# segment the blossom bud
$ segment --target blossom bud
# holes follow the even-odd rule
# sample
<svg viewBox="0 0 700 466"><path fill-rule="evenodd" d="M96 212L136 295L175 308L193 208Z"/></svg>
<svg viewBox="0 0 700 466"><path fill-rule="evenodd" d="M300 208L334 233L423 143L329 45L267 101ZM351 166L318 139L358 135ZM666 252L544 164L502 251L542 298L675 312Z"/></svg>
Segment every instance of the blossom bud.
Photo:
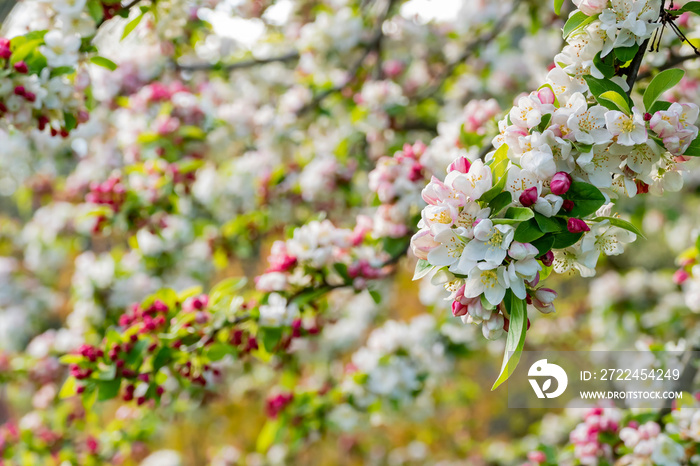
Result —
<svg viewBox="0 0 700 466"><path fill-rule="evenodd" d="M608 4L608 0L573 0L573 2L585 15L589 16L593 16L602 13Z"/></svg>
<svg viewBox="0 0 700 466"><path fill-rule="evenodd" d="M675 284L680 285L686 281L689 277L689 274L683 269L679 269L674 273L673 278L673 280Z"/></svg>
<svg viewBox="0 0 700 466"><path fill-rule="evenodd" d="M440 245L440 243L436 242L433 236L429 230L423 229L416 233L411 239L411 248L415 256L420 259L427 260L428 254L431 250Z"/></svg>
<svg viewBox="0 0 700 466"><path fill-rule="evenodd" d="M10 42L8 39L4 38L0 38L0 58L4 59L8 59L11 57L12 53L10 47Z"/></svg>
<svg viewBox="0 0 700 466"><path fill-rule="evenodd" d="M448 168L448 172L457 171L464 173L468 173L471 165L469 161L466 157L460 157L454 161L450 164Z"/></svg>
<svg viewBox="0 0 700 466"><path fill-rule="evenodd" d="M550 87L544 87L539 90L537 94L539 99L542 104L553 104L555 101L555 95Z"/></svg>
<svg viewBox="0 0 700 466"><path fill-rule="evenodd" d="M647 112L648 113L645 113L643 117L644 121L650 121L652 118L652 114Z"/></svg>
<svg viewBox="0 0 700 466"><path fill-rule="evenodd" d="M26 94L26 90L24 86L16 86L14 89L14 94L19 96L23 96Z"/></svg>
<svg viewBox="0 0 700 466"><path fill-rule="evenodd" d="M552 251L551 250L546 253L538 258L546 267L548 267L552 266L554 259L554 255Z"/></svg>
<svg viewBox="0 0 700 466"><path fill-rule="evenodd" d="M568 199L562 203L562 208L567 212L568 212L572 211L575 205L573 201Z"/></svg>
<svg viewBox="0 0 700 466"><path fill-rule="evenodd" d="M529 257L533 257L537 255L538 251L536 247L529 243L521 243L513 240L507 254L512 258L516 260L524 260Z"/></svg>
<svg viewBox="0 0 700 466"><path fill-rule="evenodd" d="M547 459L545 453L541 451L537 450L536 451L532 451L527 454L527 456L528 460L534 463L539 464L545 463Z"/></svg>
<svg viewBox="0 0 700 466"><path fill-rule="evenodd" d="M535 204L538 198L537 187L531 187L522 192L519 198L520 203L525 207L529 207Z"/></svg>
<svg viewBox="0 0 700 466"><path fill-rule="evenodd" d="M461 316L466 315L468 311L468 307L462 304L459 300L455 300L452 304L452 311L454 316Z"/></svg>
<svg viewBox="0 0 700 466"><path fill-rule="evenodd" d="M550 189L553 194L560 196L568 192L571 186L572 180L571 176L565 172L557 172L551 180L550 185Z"/></svg>
<svg viewBox="0 0 700 466"><path fill-rule="evenodd" d="M14 68L17 72L24 74L28 73L28 68L27 64L23 61L18 61L20 62L15 63Z"/></svg>
<svg viewBox="0 0 700 466"><path fill-rule="evenodd" d="M590 229L586 223L583 220L575 218L569 218L567 224L567 228L570 233L578 233L590 231Z"/></svg>
<svg viewBox="0 0 700 466"><path fill-rule="evenodd" d="M535 291L533 299L533 304L540 312L545 313L551 313L555 311L555 306L554 308L553 302L557 296L557 294L554 290L547 288L540 288Z"/></svg>
<svg viewBox="0 0 700 466"><path fill-rule="evenodd" d="M505 322L502 314L493 314L490 319L484 321L482 325L482 332L485 338L490 340L494 340L499 338L503 334L504 330L504 326Z"/></svg>

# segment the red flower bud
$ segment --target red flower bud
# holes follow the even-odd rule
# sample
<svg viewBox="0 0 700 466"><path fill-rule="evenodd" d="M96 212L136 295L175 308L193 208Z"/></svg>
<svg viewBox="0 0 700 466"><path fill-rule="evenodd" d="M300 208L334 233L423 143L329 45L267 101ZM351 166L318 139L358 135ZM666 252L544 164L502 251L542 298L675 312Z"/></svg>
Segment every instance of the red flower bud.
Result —
<svg viewBox="0 0 700 466"><path fill-rule="evenodd" d="M448 168L448 172L454 171L458 171L462 173L468 173L471 165L469 161L466 157L460 157L454 161L450 164Z"/></svg>
<svg viewBox="0 0 700 466"><path fill-rule="evenodd" d="M538 258L545 266L549 267L553 264L554 256L553 252L551 250L546 253Z"/></svg>
<svg viewBox="0 0 700 466"><path fill-rule="evenodd" d="M550 183L550 189L552 193L559 196L565 194L570 188L572 182L572 178L568 173L564 172L557 172L553 177Z"/></svg>
<svg viewBox="0 0 700 466"><path fill-rule="evenodd" d="M590 229L586 223L583 220L575 218L569 218L567 224L567 228L570 233L579 233L583 232L590 231Z"/></svg>
<svg viewBox="0 0 700 466"><path fill-rule="evenodd" d="M520 203L525 207L529 207L535 204L538 198L538 194L537 187L532 187L527 189L522 192L519 198Z"/></svg>
<svg viewBox="0 0 700 466"><path fill-rule="evenodd" d="M14 68L17 72L24 74L28 73L28 68L27 64L23 61L18 61L20 62L15 63Z"/></svg>
<svg viewBox="0 0 700 466"><path fill-rule="evenodd" d="M563 201L562 208L567 212L569 212L574 209L575 203L571 200L568 199Z"/></svg>

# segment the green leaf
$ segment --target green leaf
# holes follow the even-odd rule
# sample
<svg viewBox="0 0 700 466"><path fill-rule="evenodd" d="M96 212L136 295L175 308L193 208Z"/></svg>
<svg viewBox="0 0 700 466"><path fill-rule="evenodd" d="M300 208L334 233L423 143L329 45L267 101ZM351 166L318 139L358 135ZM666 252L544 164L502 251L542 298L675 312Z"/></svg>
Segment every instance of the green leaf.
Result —
<svg viewBox="0 0 700 466"><path fill-rule="evenodd" d="M60 357L59 360L60 363L66 365L73 364L77 364L87 360L82 355L76 354L67 354Z"/></svg>
<svg viewBox="0 0 700 466"><path fill-rule="evenodd" d="M514 371L519 361L524 346L527 327L527 322L526 301L516 298L511 290L507 290L505 298L505 302L506 308L510 315L509 329L507 335L504 357L502 367L498 378L492 387L492 391L506 381Z"/></svg>
<svg viewBox="0 0 700 466"><path fill-rule="evenodd" d="M627 115L631 115L631 110L627 101L625 97L614 91L607 91L598 96L602 100L606 100L612 103L621 111Z"/></svg>
<svg viewBox="0 0 700 466"><path fill-rule="evenodd" d="M635 44L635 45L628 47L615 48L614 53L615 57L622 63L626 63L632 60L635 56L639 50L639 45Z"/></svg>
<svg viewBox="0 0 700 466"><path fill-rule="evenodd" d="M144 16L144 12L142 11L140 15L139 15L128 23L125 27L122 35L120 39L120 41L125 39L138 25L140 23Z"/></svg>
<svg viewBox="0 0 700 466"><path fill-rule="evenodd" d="M655 113L659 111L663 111L667 110L671 106L671 102L664 101L658 100L652 105L651 109L647 109L647 111L653 115Z"/></svg>
<svg viewBox="0 0 700 466"><path fill-rule="evenodd" d="M700 2L696 1L692 1L687 3L677 10L670 10L675 15L679 15L683 13L688 12L694 13L700 15Z"/></svg>
<svg viewBox="0 0 700 466"><path fill-rule="evenodd" d="M43 44L43 38L39 38L41 39L36 39L25 42L20 45L12 52L11 59L11 63L14 64L25 59L36 50L39 46Z"/></svg>
<svg viewBox="0 0 700 466"><path fill-rule="evenodd" d="M96 381L98 389L97 401L106 401L115 398L119 393L121 383L121 379L115 379L108 381Z"/></svg>
<svg viewBox="0 0 700 466"><path fill-rule="evenodd" d="M685 74L684 70L678 69L669 69L659 73L654 77L645 91L643 98L643 101L645 109L650 109L653 105L661 96L665 92L679 83Z"/></svg>
<svg viewBox="0 0 700 466"><path fill-rule="evenodd" d="M613 54L609 54L604 58L601 57L601 51L593 58L593 63L598 70L603 74L605 78L609 79L613 77L616 71L615 68L614 58Z"/></svg>
<svg viewBox="0 0 700 466"><path fill-rule="evenodd" d="M219 282L211 289L209 295L212 305L217 303L227 296L233 296L234 293L244 287L247 281L246 277L230 277Z"/></svg>
<svg viewBox="0 0 700 466"><path fill-rule="evenodd" d="M564 2L564 0L554 0L554 11L556 15L559 15L561 13L561 9Z"/></svg>
<svg viewBox="0 0 700 466"><path fill-rule="evenodd" d="M565 233L559 233L553 235L554 242L553 243L552 248L557 249L562 249L566 248L575 244L580 240L584 233L573 233L567 232Z"/></svg>
<svg viewBox="0 0 700 466"><path fill-rule="evenodd" d="M87 10L92 19L97 23L103 20L104 15L104 11L102 7L102 3L97 0L89 0L87 6Z"/></svg>
<svg viewBox="0 0 700 466"><path fill-rule="evenodd" d="M403 238L392 238L386 237L383 241L383 249L392 257L396 257L400 255L404 255L405 251L408 249L410 240Z"/></svg>
<svg viewBox="0 0 700 466"><path fill-rule="evenodd" d="M613 217L597 217L592 220L595 222L600 222L605 220L609 221L611 225L624 229L633 233L642 238L646 238L645 237L641 230L634 225L630 222L619 218Z"/></svg>
<svg viewBox="0 0 700 466"><path fill-rule="evenodd" d="M263 346L267 352L271 353L279 343L282 336L282 328L276 327L266 327L264 328L260 328L258 335L263 343Z"/></svg>
<svg viewBox="0 0 700 466"><path fill-rule="evenodd" d="M492 172L492 179L494 180L498 179L500 183L500 181L506 174L508 167L509 162L508 153L509 148L507 144L502 144L496 151L493 156L489 164ZM505 180L504 183L505 186Z"/></svg>
<svg viewBox="0 0 700 466"><path fill-rule="evenodd" d="M551 250L554 244L554 235L547 234L536 240L531 242L532 245L537 248L540 255L544 254Z"/></svg>
<svg viewBox="0 0 700 466"><path fill-rule="evenodd" d="M507 179L505 171L502 176L498 180L495 185L494 185L480 197L479 201L486 203L490 202L501 193L503 192ZM491 168L493 174L494 169L498 167L500 172L500 165L504 163L506 166L508 162L507 155L507 148L505 151L505 159L500 159L496 161L495 155L492 161Z"/></svg>
<svg viewBox="0 0 700 466"><path fill-rule="evenodd" d="M512 195L509 191L503 191L499 194L489 202L488 206L491 210L490 215L496 215L503 209L513 202Z"/></svg>
<svg viewBox="0 0 700 466"><path fill-rule="evenodd" d="M158 351L154 357L152 364L154 372L158 372L161 368L165 366L170 359L172 351L169 347L163 346Z"/></svg>
<svg viewBox="0 0 700 466"><path fill-rule="evenodd" d="M231 345L223 343L218 342L209 346L206 351L206 356L212 361L219 361L227 355L235 355L235 349Z"/></svg>
<svg viewBox="0 0 700 466"><path fill-rule="evenodd" d="M627 102L629 107L633 107L633 104L625 92L619 85L608 79L599 79L589 75L583 76L583 77L587 83L590 91L596 98L600 104L611 110L616 110L617 106L612 103L605 100L601 101L599 97L602 94L608 91L613 91L623 96Z"/></svg>
<svg viewBox="0 0 700 466"><path fill-rule="evenodd" d="M569 217L583 218L596 212L605 202L605 197L598 188L588 183L583 182L573 181L569 190L564 197L574 202L574 207L569 213Z"/></svg>
<svg viewBox="0 0 700 466"><path fill-rule="evenodd" d="M531 243L545 235L540 229L535 219L530 220L519 224L516 229L514 235L514 240L518 242L525 243Z"/></svg>
<svg viewBox="0 0 700 466"><path fill-rule="evenodd" d="M522 207L511 207L506 211L505 218L499 219L493 219L493 224L514 224L524 222L534 218L534 214L532 210L528 208Z"/></svg>
<svg viewBox="0 0 700 466"><path fill-rule="evenodd" d="M94 64L108 69L112 71L116 70L118 66L112 61L104 57L99 56L95 56L89 59Z"/></svg>
<svg viewBox="0 0 700 466"><path fill-rule="evenodd" d="M435 267L427 261L422 259L419 259L416 265L413 278L414 281L422 278L429 274Z"/></svg>
<svg viewBox="0 0 700 466"><path fill-rule="evenodd" d="M256 450L260 453L265 453L275 442L281 430L282 424L281 419L268 419L259 433L256 443Z"/></svg>
<svg viewBox="0 0 700 466"><path fill-rule="evenodd" d="M349 276L347 264L341 263L334 263L333 266L334 270L342 277L345 283L350 283L351 281L351 277Z"/></svg>
<svg viewBox="0 0 700 466"><path fill-rule="evenodd" d="M382 300L381 295L378 291L374 290L370 290L369 293L375 303L376 304L380 304Z"/></svg>
<svg viewBox="0 0 700 466"><path fill-rule="evenodd" d="M542 116L540 124L536 127L536 130L541 133L542 133L547 129L552 118L552 114L546 114Z"/></svg>
<svg viewBox="0 0 700 466"><path fill-rule="evenodd" d="M63 113L64 119L64 127L65 127L67 131L71 131L77 127L77 121L76 117L72 114L64 111Z"/></svg>
<svg viewBox="0 0 700 466"><path fill-rule="evenodd" d="M570 16L566 22L563 28L563 38L565 39L571 34L575 31L586 26L588 24L595 20L599 15L587 16L584 12L578 11Z"/></svg>
<svg viewBox="0 0 700 466"><path fill-rule="evenodd" d="M59 399L63 399L71 397L77 395L77 388L78 386L77 379L71 376L66 379L59 393Z"/></svg>
<svg viewBox="0 0 700 466"><path fill-rule="evenodd" d="M557 217L547 217L539 213L535 212L534 216L538 226L542 232L547 233L551 233L558 232L566 230L566 222L564 219Z"/></svg>

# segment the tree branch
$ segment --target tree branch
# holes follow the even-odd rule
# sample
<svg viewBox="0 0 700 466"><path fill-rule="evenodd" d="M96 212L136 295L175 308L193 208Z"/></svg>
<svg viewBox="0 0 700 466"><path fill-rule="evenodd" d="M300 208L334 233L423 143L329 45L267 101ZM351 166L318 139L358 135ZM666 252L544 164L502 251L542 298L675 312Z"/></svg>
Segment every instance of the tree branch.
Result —
<svg viewBox="0 0 700 466"><path fill-rule="evenodd" d="M445 68L433 81L436 82L433 86L427 88L416 96L418 100L423 100L431 96L440 90L444 84L446 79L451 76L455 69L474 53L476 49L492 41L505 30L505 25L523 0L515 0L509 13L500 18L489 31L483 34L467 45L461 55L455 60L449 63Z"/></svg>
<svg viewBox="0 0 700 466"><path fill-rule="evenodd" d="M323 91L311 100L312 101L302 107L297 113L298 116L303 114L312 109L317 107L324 99L333 94L340 91L350 84L357 78L357 74L362 65L369 55L380 47L383 36L382 26L388 17L391 9L396 0L387 0L387 6L381 17L377 19L377 25L370 40L365 44L365 48L359 59L352 65L348 71L348 75L342 84L337 85Z"/></svg>
<svg viewBox="0 0 700 466"><path fill-rule="evenodd" d="M211 71L216 70L231 71L239 69L244 69L275 62L287 62L297 60L300 56L297 51L293 51L277 56L267 58L246 60L228 64L215 63L185 64L174 63L175 69L182 71Z"/></svg>

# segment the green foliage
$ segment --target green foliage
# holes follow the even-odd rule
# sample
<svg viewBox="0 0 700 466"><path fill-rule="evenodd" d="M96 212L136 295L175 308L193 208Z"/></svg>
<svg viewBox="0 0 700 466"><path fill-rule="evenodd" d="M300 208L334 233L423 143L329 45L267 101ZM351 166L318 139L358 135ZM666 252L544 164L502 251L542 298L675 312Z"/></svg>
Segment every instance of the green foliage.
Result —
<svg viewBox="0 0 700 466"><path fill-rule="evenodd" d="M622 95L614 91L606 91L599 96L600 99L606 101L610 102L615 105L618 109L627 115L631 115L632 112L628 103L627 99Z"/></svg>
<svg viewBox="0 0 700 466"><path fill-rule="evenodd" d="M683 77L685 73L683 70L677 69L670 69L661 72L654 77L645 91L643 97L643 101L645 109L650 109L653 105L661 96L665 92L679 83Z"/></svg>
<svg viewBox="0 0 700 466"><path fill-rule="evenodd" d="M504 300L507 312L509 313L509 329L507 335L504 357L502 367L499 376L493 385L491 390L494 390L509 378L517 366L524 346L527 327L527 306L525 301L518 298L513 294L511 290L507 290L506 295Z"/></svg>
<svg viewBox="0 0 700 466"><path fill-rule="evenodd" d="M574 14L569 17L565 24L563 28L563 38L565 39L574 32L592 22L599 16L596 15L592 16L588 16L584 13L580 11L576 11Z"/></svg>
<svg viewBox="0 0 700 466"><path fill-rule="evenodd" d="M569 190L563 197L574 202L574 208L568 213L572 217L583 218L596 212L605 202L605 197L598 188L588 183L583 182L573 181Z"/></svg>
<svg viewBox="0 0 700 466"><path fill-rule="evenodd" d="M609 80L596 78L589 75L584 77L589 87L590 92L593 94L600 104L611 110L616 110L619 108L615 104L607 100L600 98L601 95L609 91L613 91L623 97L630 108L634 105L621 87L615 83Z"/></svg>
<svg viewBox="0 0 700 466"><path fill-rule="evenodd" d="M91 57L90 61L94 64L98 66L100 66L110 70L111 71L113 71L117 69L117 65L112 61L104 57L98 56L93 56L95 57Z"/></svg>

